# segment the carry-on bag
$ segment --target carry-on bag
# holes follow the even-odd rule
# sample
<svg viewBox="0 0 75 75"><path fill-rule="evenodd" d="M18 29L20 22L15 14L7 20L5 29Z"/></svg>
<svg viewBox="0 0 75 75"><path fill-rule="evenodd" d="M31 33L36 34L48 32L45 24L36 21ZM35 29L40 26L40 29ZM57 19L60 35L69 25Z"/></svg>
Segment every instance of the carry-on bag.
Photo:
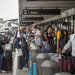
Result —
<svg viewBox="0 0 75 75"><path fill-rule="evenodd" d="M73 62L72 57L73 56L69 56L66 54L61 54L61 59L59 59L59 61L60 71L65 72L72 72L72 70L73 66L71 65L73 65L72 60Z"/></svg>
<svg viewBox="0 0 75 75"><path fill-rule="evenodd" d="M13 61L12 57L5 57L5 55L3 59L2 70L4 70L8 72L8 71L12 71L12 63L13 65L12 61Z"/></svg>

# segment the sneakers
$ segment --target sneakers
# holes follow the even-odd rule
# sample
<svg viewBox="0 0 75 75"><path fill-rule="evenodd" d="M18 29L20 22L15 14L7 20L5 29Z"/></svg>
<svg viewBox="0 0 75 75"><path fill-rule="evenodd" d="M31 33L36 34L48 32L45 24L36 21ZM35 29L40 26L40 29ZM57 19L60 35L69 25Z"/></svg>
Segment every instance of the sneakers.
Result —
<svg viewBox="0 0 75 75"><path fill-rule="evenodd" d="M0 73L5 73L8 72L3 70L1 71L0 69Z"/></svg>
<svg viewBox="0 0 75 75"><path fill-rule="evenodd" d="M2 70L3 73L6 73L7 71Z"/></svg>
<svg viewBox="0 0 75 75"><path fill-rule="evenodd" d="M28 67L23 67L23 70L28 70Z"/></svg>

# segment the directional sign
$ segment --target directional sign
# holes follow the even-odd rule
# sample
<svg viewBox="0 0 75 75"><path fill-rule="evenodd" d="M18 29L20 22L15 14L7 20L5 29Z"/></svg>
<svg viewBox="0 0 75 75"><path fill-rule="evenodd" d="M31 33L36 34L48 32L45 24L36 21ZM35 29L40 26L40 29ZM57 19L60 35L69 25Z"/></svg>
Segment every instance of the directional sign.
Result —
<svg viewBox="0 0 75 75"><path fill-rule="evenodd" d="M75 1L75 0L26 0L29 1Z"/></svg>
<svg viewBox="0 0 75 75"><path fill-rule="evenodd" d="M22 22L19 24L26 25L30 25L34 23L35 22Z"/></svg>
<svg viewBox="0 0 75 75"><path fill-rule="evenodd" d="M61 11L60 9L23 9L23 15L60 15Z"/></svg>
<svg viewBox="0 0 75 75"><path fill-rule="evenodd" d="M24 17L26 18L21 18L21 21L32 20L44 20L44 17Z"/></svg>

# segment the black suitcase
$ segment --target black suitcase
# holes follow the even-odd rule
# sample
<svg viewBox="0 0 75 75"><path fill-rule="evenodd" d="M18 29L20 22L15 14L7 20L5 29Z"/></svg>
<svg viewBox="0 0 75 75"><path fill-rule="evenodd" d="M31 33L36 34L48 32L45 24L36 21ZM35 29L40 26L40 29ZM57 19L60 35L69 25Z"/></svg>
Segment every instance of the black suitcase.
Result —
<svg viewBox="0 0 75 75"><path fill-rule="evenodd" d="M23 56L18 56L18 69L23 69Z"/></svg>
<svg viewBox="0 0 75 75"><path fill-rule="evenodd" d="M8 72L8 71L12 71L12 63L13 65L12 60L13 60L12 57L5 57L4 55L3 61L2 70L4 70Z"/></svg>

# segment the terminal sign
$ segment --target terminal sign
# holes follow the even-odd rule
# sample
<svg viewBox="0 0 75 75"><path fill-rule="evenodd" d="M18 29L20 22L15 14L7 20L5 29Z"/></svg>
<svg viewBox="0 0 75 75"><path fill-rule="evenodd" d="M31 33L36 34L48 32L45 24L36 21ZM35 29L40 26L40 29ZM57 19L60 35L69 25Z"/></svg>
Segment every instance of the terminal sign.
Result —
<svg viewBox="0 0 75 75"><path fill-rule="evenodd" d="M27 17L21 18L22 21L29 20L44 20L44 17L35 17L31 16L33 17Z"/></svg>
<svg viewBox="0 0 75 75"><path fill-rule="evenodd" d="M23 15L60 15L60 11L61 13L60 9L23 9Z"/></svg>

